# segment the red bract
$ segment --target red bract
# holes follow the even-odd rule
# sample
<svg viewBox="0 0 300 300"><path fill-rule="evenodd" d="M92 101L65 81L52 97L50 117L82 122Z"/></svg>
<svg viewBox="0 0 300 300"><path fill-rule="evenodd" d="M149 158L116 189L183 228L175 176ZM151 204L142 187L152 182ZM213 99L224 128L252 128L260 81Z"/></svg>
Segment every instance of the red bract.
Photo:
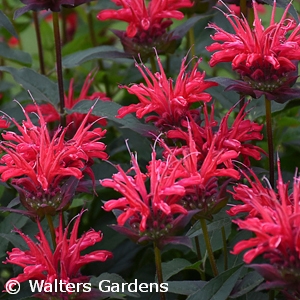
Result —
<svg viewBox="0 0 300 300"><path fill-rule="evenodd" d="M36 242L16 228L15 230L23 239L26 243L29 249L24 251L18 248L13 248L11 252L8 252L8 257L3 263L8 263L17 265L23 268L23 273L12 279L21 283L30 280L36 280L41 283L54 285L56 280L65 284L70 283L78 284L82 283L78 297L82 291L83 283L89 283L89 277L81 274L80 268L92 262L103 262L113 256L111 252L104 250L98 250L82 255L81 252L101 241L103 237L102 233L91 229L85 233L80 237L78 237L78 228L83 211L78 215L69 238L69 225L65 228L63 227L62 214L60 216L60 221L59 225L56 229L56 249L53 251L50 246L39 221L37 221L39 232L36 236L37 242ZM34 296L43 299L49 299L50 296L61 297L58 299L68 299L68 293L54 292L54 286L51 293L42 293Z"/></svg>
<svg viewBox="0 0 300 300"><path fill-rule="evenodd" d="M208 102L212 99L211 95L205 92L206 89L217 85L216 83L204 80L205 72L201 73L197 69L201 59L198 60L190 73L186 72L188 65L186 64L187 56L182 61L180 71L176 80L175 85L173 85L173 80L167 78L159 57L157 55L157 60L160 72L154 74L144 65L140 66L136 62L136 66L144 77L146 84L134 84L130 86L120 86L127 89L129 93L136 95L139 99L140 103L136 104L131 104L130 106L119 109L117 117L121 118L130 113L135 112L137 117L140 118L151 113L155 113L155 115L148 116L146 119L147 122L152 121L159 128L168 130L174 126L181 126L182 121L191 115L199 113L195 110L190 110L191 105L196 102Z"/></svg>
<svg viewBox="0 0 300 300"><path fill-rule="evenodd" d="M235 33L231 33L227 32L215 24L209 24L208 28L215 29L217 32L211 38L217 42L205 48L209 51L217 51L211 56L210 65L212 67L221 62L232 62L232 68L240 74L242 80L234 83L229 82L227 89L236 91L257 98L264 94L271 100L279 102L284 102L293 97L299 97L300 90L290 88L295 82L298 76L297 69L297 65L300 58L300 38L299 36L300 28L294 20L285 18L291 3L287 7L278 23L275 22L276 4L276 0L274 3L270 24L265 30L257 13L257 3L253 0L254 16L254 29L251 28L247 20L244 16L240 18L231 11L225 15L234 29Z"/></svg>
<svg viewBox="0 0 300 300"><path fill-rule="evenodd" d="M75 105L79 102L83 100L89 100L94 101L98 99L105 101L111 101L104 93L100 92L95 92L91 94L93 95L88 95L89 90L93 81L92 75L93 74L89 73L85 80L80 93L77 99L74 95L74 79L71 79L69 87L68 95L65 95L65 108L69 109L73 109ZM66 119L68 127L67 135L73 135L80 126L85 118L86 114L78 113L72 113L67 115ZM39 106L42 114L46 122L52 122L60 120L60 116L57 110L53 105L48 103L49 104L43 104ZM104 118L99 119L99 117L90 114L87 123L92 123L96 122L100 125L105 126L107 123ZM25 112L37 112L37 105L31 104L25 107Z"/></svg>
<svg viewBox="0 0 300 300"><path fill-rule="evenodd" d="M288 184L283 183L279 160L278 161L278 177L277 186L278 192L275 192L268 184L265 188L251 170L251 175L254 176L254 182L247 177L250 183L250 187L240 184L235 187L233 194L235 199L243 202L244 204L235 206L228 212L232 215L242 212L247 212L249 213L244 220L239 219L232 221L238 225L240 229L244 229L253 232L256 236L248 240L243 240L237 243L234 248L233 254L238 254L244 250L249 249L244 255L244 262L251 263L258 255L263 255L264 259L269 263L261 265L257 264L252 266L267 279L267 283L262 286L268 288L279 287L284 288L287 295L295 295L290 299L298 299L300 294L299 286L300 282L300 219L299 214L300 210L299 206L300 196L300 177L294 177L293 193L288 194Z"/></svg>
<svg viewBox="0 0 300 300"><path fill-rule="evenodd" d="M137 242L141 242L151 240L156 242L161 246L172 241L168 239L182 222L188 222L190 216L184 219L188 212L178 203L185 194L185 187L180 182L180 178L185 176L185 172L181 165L181 161L176 159L174 156L170 156L168 160L164 161L156 159L156 154L153 150L152 155L152 159L147 167L147 173L142 173L135 156L131 154L132 167L129 171L125 173L120 166L116 166L119 172L113 175L112 179L106 179L99 181L103 186L112 188L123 195L121 198L108 201L103 205L106 211L116 210L121 210L121 214L118 216L117 221L120 226L115 228L122 233L127 234ZM122 229L127 221L129 228ZM133 170L134 175L126 175ZM147 187L149 179L149 190Z"/></svg>
<svg viewBox="0 0 300 300"><path fill-rule="evenodd" d="M12 120L21 134L19 135L14 132L6 132L1 135L5 141L0 144L0 148L6 153L0 160L0 172L2 181L6 181L12 178L12 184L18 189L22 204L30 211L37 213L42 216L46 213L54 213L56 209L63 209L69 202L76 189L79 180L83 177L83 173L88 173L94 181L93 173L90 168L94 158L98 158L103 159L107 158L107 154L103 152L105 149L105 145L98 141L104 136L105 132L98 128L90 132L91 125L86 125L88 119L91 113L92 109L88 113L72 139L68 141L64 140L67 128L59 128L51 138L47 128L46 123L38 106L36 106L39 118L40 125L38 126L33 124L27 113L23 110L26 118L20 126L13 118Z"/></svg>

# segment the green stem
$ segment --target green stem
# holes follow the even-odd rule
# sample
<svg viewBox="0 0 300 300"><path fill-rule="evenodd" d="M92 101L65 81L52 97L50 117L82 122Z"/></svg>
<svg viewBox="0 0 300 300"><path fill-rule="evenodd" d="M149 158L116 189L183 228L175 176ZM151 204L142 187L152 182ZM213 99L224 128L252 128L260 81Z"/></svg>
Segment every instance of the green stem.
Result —
<svg viewBox="0 0 300 300"><path fill-rule="evenodd" d="M247 11L248 13L247 6L247 0L240 0L240 12L242 16L243 14L246 19L247 17Z"/></svg>
<svg viewBox="0 0 300 300"><path fill-rule="evenodd" d="M42 43L41 37L40 26L38 18L38 13L35 11L33 11L33 17L35 29L37 42L38 49L38 53L40 66L40 70L41 74L45 75L45 70L44 59Z"/></svg>
<svg viewBox="0 0 300 300"><path fill-rule="evenodd" d="M62 45L64 45L68 42L67 31L67 13L66 9L62 7L61 13L62 27Z"/></svg>
<svg viewBox="0 0 300 300"><path fill-rule="evenodd" d="M200 221L202 229L205 242L207 250L210 263L212 268L213 274L216 277L218 275L218 271L214 257L212 247L211 245L209 236L207 227L206 220L202 218L200 218Z"/></svg>
<svg viewBox="0 0 300 300"><path fill-rule="evenodd" d="M200 246L199 238L197 235L194 239L195 241L197 256L198 260L201 261L202 259L201 249ZM200 268L199 271L201 278L201 280L205 281L206 280L205 276L205 272L203 270L203 263L200 263L202 264L198 267Z"/></svg>
<svg viewBox="0 0 300 300"><path fill-rule="evenodd" d="M153 73L157 72L156 64L154 56L152 56L151 55L150 60L152 71Z"/></svg>
<svg viewBox="0 0 300 300"><path fill-rule="evenodd" d="M269 165L269 180L272 187L274 187L274 172L275 174L274 167L274 155L273 142L272 125L271 106L271 101L266 98L265 99L266 119L267 138L268 142Z"/></svg>
<svg viewBox="0 0 300 300"><path fill-rule="evenodd" d="M90 8L91 4L89 3L87 3L88 10L87 15L87 19L90 37L93 47L95 47L97 46L97 42L94 23L94 19ZM107 77L106 71L103 76L103 82L105 86L105 91L107 96L109 97L111 96L110 92L110 88L108 76ZM105 71L105 69L103 63L101 59L98 60L98 65L100 69L100 70Z"/></svg>
<svg viewBox="0 0 300 300"><path fill-rule="evenodd" d="M228 268L228 255L227 250L226 235L224 226L222 226L221 230L223 245L224 262L224 270L225 272Z"/></svg>
<svg viewBox="0 0 300 300"><path fill-rule="evenodd" d="M54 37L55 41L56 59L56 67L58 80L59 98L59 109L61 120L61 125L64 126L66 125L66 121L64 109L65 108L64 93L63 79L62 66L61 44L60 34L59 23L59 16L57 12L53 12L53 19Z"/></svg>
<svg viewBox="0 0 300 300"><path fill-rule="evenodd" d="M52 217L50 215L46 214L46 217L50 231L51 236L54 250L56 249L56 238L55 229L53 223Z"/></svg>
<svg viewBox="0 0 300 300"><path fill-rule="evenodd" d="M274 300L275 298L275 291L273 290L269 290L269 295L268 299L270 300Z"/></svg>
<svg viewBox="0 0 300 300"><path fill-rule="evenodd" d="M159 286L163 283L162 267L161 262L161 252L156 243L155 241L154 243L154 247L155 261L157 277ZM160 292L160 300L165 300L165 294L162 292Z"/></svg>

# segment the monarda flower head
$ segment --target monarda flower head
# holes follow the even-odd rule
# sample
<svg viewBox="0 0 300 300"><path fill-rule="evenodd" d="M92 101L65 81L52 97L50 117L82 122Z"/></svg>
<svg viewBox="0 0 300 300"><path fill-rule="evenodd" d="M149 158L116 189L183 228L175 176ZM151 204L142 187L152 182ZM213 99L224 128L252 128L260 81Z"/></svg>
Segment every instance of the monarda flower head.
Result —
<svg viewBox="0 0 300 300"><path fill-rule="evenodd" d="M112 188L123 195L121 198L107 201L104 205L104 210L109 211L116 210L118 224L111 227L120 233L128 235L134 242L142 243L149 241L154 241L161 249L165 244L174 242L189 244L187 237L175 237L173 236L178 230L183 228L189 221L193 213L188 213L186 209L181 206L180 202L185 193L185 185L190 185L191 181L181 184L180 179L186 176L186 172L182 166L182 162L178 160L172 155L166 161L156 159L156 154L153 150L152 158L147 167L147 173L142 173L137 161L137 157L131 154L132 168L126 172L119 166L116 166L119 172L113 175L111 179L105 179L100 181L102 186ZM129 171L134 173L129 176Z"/></svg>
<svg viewBox="0 0 300 300"><path fill-rule="evenodd" d="M88 295L86 287L90 287L89 282L89 277L81 274L80 269L87 264L94 262L103 262L113 257L111 252L104 250L98 250L82 255L81 252L91 246L93 246L102 240L103 234L92 229L82 234L82 236L78 238L78 229L83 211L76 218L73 228L69 237L69 225L64 229L62 214L60 216L60 221L59 225L56 229L56 247L54 251L51 248L39 221L37 221L39 232L36 236L36 242L16 228L15 230L23 239L28 246L28 250L16 248L13 248L11 252L8 252L8 258L2 263L6 264L8 263L23 267L23 272L13 279L20 283L30 280L37 281L44 288L42 293L35 294L34 297L41 299L61 299L65 300L72 299L87 299L80 297L85 294ZM65 290L67 283L70 288L70 292L66 291L62 293L61 289ZM63 283L59 289L57 287L59 283Z"/></svg>
<svg viewBox="0 0 300 300"><path fill-rule="evenodd" d="M110 101L111 99L107 97L105 93L101 92L94 92L90 94L89 91L93 81L92 73L89 73L86 78L81 89L80 93L77 98L74 92L74 77L70 81L68 95L65 94L65 108L70 110L73 109L76 104L83 100L95 101L99 99L103 101ZM86 114L78 113L74 112L66 115L66 123L68 127L66 135L72 137L80 126L85 118ZM55 107L52 104L48 103L39 105L39 108L46 122L51 122L60 121L60 117L59 113ZM87 120L87 124L95 123L106 127L107 122L105 118L100 118L94 115L90 114ZM25 107L25 112L37 112L37 106L34 104L30 104Z"/></svg>
<svg viewBox="0 0 300 300"><path fill-rule="evenodd" d="M153 56L153 47L155 47L159 53L174 52L178 45L177 41L178 37L173 36L165 30L172 24L171 19L184 19L184 14L178 10L185 7L192 7L193 3L189 0L153 0L146 6L145 0L112 0L115 4L124 7L118 10L109 9L101 11L98 15L97 18L102 21L110 19L120 20L129 23L129 25L125 31L114 31L116 35L120 38L126 52L136 56L139 54L145 59L149 56Z"/></svg>
<svg viewBox="0 0 300 300"><path fill-rule="evenodd" d="M246 175L250 185L249 187L243 184L238 184L234 189L233 196L235 200L244 202L232 207L229 211L229 215L235 215L242 212L248 213L244 220L238 219L233 221L239 228L253 232L255 236L247 240L242 240L235 245L232 254L238 254L247 249L244 255L244 261L248 264L252 262L255 258L262 255L267 263L249 265L258 271L267 281L260 286L261 289L279 288L285 295L285 299L300 299L300 210L300 178L295 175L293 189L291 193L288 192L288 184L283 183L280 167L280 163L278 158L278 171L277 192L270 186L268 182L266 187L261 183L255 174L251 170L251 176L255 177L253 181Z"/></svg>
<svg viewBox="0 0 300 300"><path fill-rule="evenodd" d="M182 165L185 172L180 183L185 186L186 192L182 198L180 203L188 210L198 210L197 214L193 218L201 218L212 219L213 214L217 213L221 208L225 206L227 202L226 191L226 186L232 178L236 180L240 178L239 172L231 167L225 167L226 162L238 157L239 152L235 150L215 149L216 135L205 157L203 159L203 154L197 151L197 148L191 132L191 128L189 126L188 131L189 137L188 144L172 150L165 146L166 152L174 155L179 154L182 156ZM223 184L217 179L221 177L226 178L225 182Z"/></svg>
<svg viewBox="0 0 300 300"><path fill-rule="evenodd" d="M54 12L58 12L61 10L61 6L67 7L71 8L79 5L93 1L94 0L20 0L25 6L15 11L14 18L16 18L30 10L36 11L45 10L50 10Z"/></svg>
<svg viewBox="0 0 300 300"><path fill-rule="evenodd" d="M243 159L243 163L250 167L250 158L257 160L261 160L261 154L265 152L260 148L252 143L250 142L264 139L261 132L264 125L260 125L246 118L247 114L246 108L248 103L246 103L239 112L230 126L229 120L235 107L232 107L221 120L219 126L214 115L214 105L211 106L211 113L208 112L208 106L204 103L203 110L203 117L200 117L201 121L196 123L192 118L184 123L184 127L190 127L192 139L193 139L197 150L199 153L199 164L203 162L212 147L217 153L234 151L239 154L235 158L241 155ZM166 136L171 139L177 139L184 140L186 145L188 145L191 138L184 128L177 128L167 132ZM233 168L232 158L224 161L225 167Z"/></svg>
<svg viewBox="0 0 300 300"><path fill-rule="evenodd" d="M117 117L121 118L130 113L136 113L137 118L141 118L147 114L146 122L153 122L155 126L162 130L169 130L174 127L180 127L183 120L198 114L198 110L190 110L191 105L198 102L209 102L213 97L204 90L217 85L217 83L204 80L205 76L205 72L201 73L197 69L201 59L198 60L191 72L187 72L188 65L186 63L187 57L184 57L175 84L171 78L168 79L165 73L159 57L157 55L157 60L159 67L159 71L153 74L143 63L141 66L136 62L136 66L142 74L146 84L133 84L129 86L120 86L128 90L128 92L137 96L140 102L137 104L132 104L127 107L123 107L119 109Z"/></svg>
<svg viewBox="0 0 300 300"><path fill-rule="evenodd" d="M1 142L0 147L5 154L0 158L0 168L1 180L5 182L12 178L11 184L18 190L20 200L24 207L28 210L27 214L30 216L38 215L42 217L46 214L55 214L56 210L63 210L69 205L80 181L85 173L91 177L94 182L94 175L90 167L91 167L94 158L106 159L105 146L100 140L106 133L99 128L90 131L92 124L86 125L88 119L91 113L92 109L88 113L73 137L69 141L64 140L67 128L59 128L51 138L42 114L37 105L36 108L39 119L39 125L34 125L27 113L23 110L26 118L20 126L14 119L11 119L21 134L10 131L2 133L3 142ZM25 214L26 212L20 211Z"/></svg>
<svg viewBox="0 0 300 300"><path fill-rule="evenodd" d="M264 95L269 99L281 103L300 96L300 90L291 88L294 84L298 76L298 70L297 66L300 59L300 28L294 20L286 18L291 2L286 8L279 22L275 23L276 1L274 3L270 23L268 27L264 28L257 12L257 3L253 0L254 18L254 29L252 29L244 16L240 17L236 16L232 10L229 14L224 13L227 18L234 29L235 33L229 33L215 24L209 24L208 28L214 29L217 31L211 38L217 42L205 48L209 51L217 51L211 56L210 65L212 67L221 62L232 62L232 67L240 76L241 80L235 81L229 80L225 84L228 90L233 90L245 95L250 95L256 98Z"/></svg>

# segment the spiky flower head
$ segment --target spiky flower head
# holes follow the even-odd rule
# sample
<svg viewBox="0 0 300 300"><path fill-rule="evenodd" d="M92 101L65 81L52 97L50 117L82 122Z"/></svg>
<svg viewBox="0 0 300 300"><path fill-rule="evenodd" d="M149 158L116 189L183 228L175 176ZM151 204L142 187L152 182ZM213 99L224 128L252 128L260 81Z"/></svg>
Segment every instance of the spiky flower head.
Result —
<svg viewBox="0 0 300 300"><path fill-rule="evenodd" d="M230 33L215 24L209 24L208 27L218 31L211 37L216 42L205 48L209 51L216 51L212 56L209 63L211 67L221 62L231 62L233 68L240 76L241 80L236 81L228 80L227 86L227 90L234 90L245 95L250 95L256 98L264 95L270 100L274 100L281 103L300 96L300 90L292 88L298 76L298 70L297 66L300 59L300 26L292 19L286 17L291 3L288 4L279 22L275 22L276 6L276 1L274 1L269 27L264 28L258 15L257 6L258 4L253 0L254 18L253 30L244 16L239 17L232 11L224 14L233 27L234 33Z"/></svg>

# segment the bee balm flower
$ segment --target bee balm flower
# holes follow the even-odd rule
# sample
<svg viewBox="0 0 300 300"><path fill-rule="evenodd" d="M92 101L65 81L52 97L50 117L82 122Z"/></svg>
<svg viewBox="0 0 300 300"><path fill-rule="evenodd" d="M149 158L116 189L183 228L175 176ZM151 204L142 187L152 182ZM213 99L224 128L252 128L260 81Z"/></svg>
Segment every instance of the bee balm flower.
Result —
<svg viewBox="0 0 300 300"><path fill-rule="evenodd" d="M8 258L3 262L17 265L23 268L23 273L12 279L21 283L30 280L34 280L38 281L45 286L52 286L51 291L38 294L34 295L41 299L83 299L78 297L83 291L83 284L89 282L89 277L81 274L80 270L83 266L92 262L105 261L113 256L111 252L104 250L98 250L82 255L81 252L101 241L103 237L102 233L91 229L83 234L81 237L78 237L78 230L81 217L83 212L81 212L77 217L72 231L69 238L69 225L65 228L63 227L62 214L60 216L60 221L59 225L56 229L56 249L53 251L50 246L39 221L36 221L40 232L36 235L37 243L18 229L14 230L23 238L29 249L27 250L22 250L18 248L13 248L11 252L8 252ZM55 291L54 285L57 281L64 284L63 287L68 283L73 287L76 285L80 286L80 291L77 296L69 292L63 292L59 289ZM67 297L70 293L71 298Z"/></svg>
<svg viewBox="0 0 300 300"><path fill-rule="evenodd" d="M265 95L270 100L274 100L281 103L285 102L292 98L300 97L300 90L291 88L295 82L298 76L297 65L300 58L300 37L299 39L300 28L294 20L286 18L291 2L286 8L279 22L275 23L276 1L274 3L270 23L268 27L264 28L257 12L257 3L253 0L254 18L254 27L252 30L244 16L240 17L236 16L232 11L225 15L234 29L234 33L227 32L215 24L209 24L208 28L214 29L217 31L211 38L217 42L205 48L209 51L217 51L211 56L210 65L212 67L221 62L232 62L232 68L240 75L241 80L234 82L228 81L227 90L234 90L245 95L250 95L256 98Z"/></svg>

